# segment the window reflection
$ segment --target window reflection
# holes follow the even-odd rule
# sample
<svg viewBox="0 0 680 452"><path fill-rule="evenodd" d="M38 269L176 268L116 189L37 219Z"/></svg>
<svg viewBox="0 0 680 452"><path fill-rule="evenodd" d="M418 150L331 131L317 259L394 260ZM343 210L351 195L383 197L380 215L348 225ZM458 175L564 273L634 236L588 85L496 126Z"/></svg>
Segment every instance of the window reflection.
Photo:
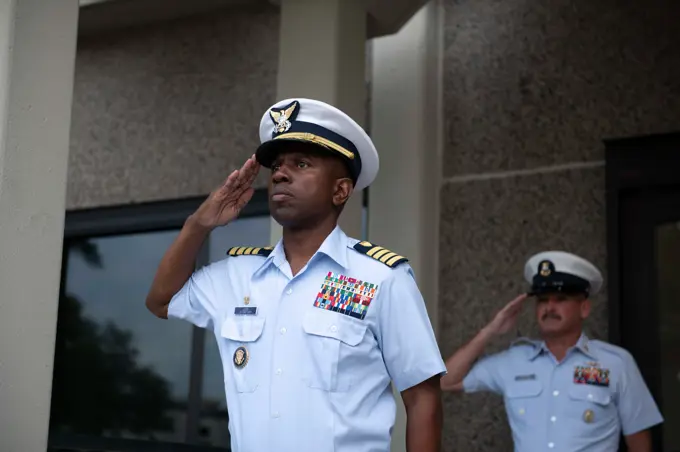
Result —
<svg viewBox="0 0 680 452"><path fill-rule="evenodd" d="M52 432L96 435L110 437L162 440L184 442L189 375L191 326L187 323L173 320L159 321L145 309L144 300L160 259L178 232L171 231L66 241L64 251L67 255L66 277L60 298L50 425Z"/></svg>
<svg viewBox="0 0 680 452"><path fill-rule="evenodd" d="M665 426L680 426L680 278L678 278L678 268L680 268L680 223L668 223L656 228L657 284L659 329L661 348L661 372L662 384L661 388L662 406ZM664 451L675 451L680 450L680 430L676 428L663 428Z"/></svg>

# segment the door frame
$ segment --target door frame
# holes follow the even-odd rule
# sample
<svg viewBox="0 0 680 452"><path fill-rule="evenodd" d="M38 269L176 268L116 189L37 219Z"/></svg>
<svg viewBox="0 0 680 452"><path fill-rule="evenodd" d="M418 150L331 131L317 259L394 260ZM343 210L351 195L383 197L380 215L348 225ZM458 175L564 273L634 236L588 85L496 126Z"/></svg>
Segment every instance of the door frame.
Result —
<svg viewBox="0 0 680 452"><path fill-rule="evenodd" d="M658 331L658 313L655 305L641 305L640 298L653 299L656 287L652 262L647 265L636 265L637 259L654 260L653 230L656 223L663 221L668 212L664 210L670 196L680 196L680 132L626 138L604 140L605 151L607 242L608 303L609 319L609 341L624 347L633 355L652 394L660 405L661 377L658 366L659 354L658 334L642 334ZM655 446L654 450L661 450L663 424L652 429ZM643 241L636 246L624 247L624 243L633 236ZM640 334L631 333L631 328L635 328ZM678 195L668 195L675 191Z"/></svg>

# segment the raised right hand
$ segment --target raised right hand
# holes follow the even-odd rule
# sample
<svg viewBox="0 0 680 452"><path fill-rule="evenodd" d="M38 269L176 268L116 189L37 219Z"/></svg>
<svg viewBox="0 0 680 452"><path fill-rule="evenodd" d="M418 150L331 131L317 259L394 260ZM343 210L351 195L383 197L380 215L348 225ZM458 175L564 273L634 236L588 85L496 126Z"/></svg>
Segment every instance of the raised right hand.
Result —
<svg viewBox="0 0 680 452"><path fill-rule="evenodd" d="M521 312L523 301L527 298L527 294L522 294L510 302L496 314L494 318L485 328L492 334L498 336L506 333L515 327L519 313Z"/></svg>
<svg viewBox="0 0 680 452"><path fill-rule="evenodd" d="M253 154L244 164L241 169L233 171L221 186L214 191L210 195L190 217L193 222L203 228L210 229L228 224L238 216L241 210L250 200L254 192L252 185L259 171L260 167Z"/></svg>

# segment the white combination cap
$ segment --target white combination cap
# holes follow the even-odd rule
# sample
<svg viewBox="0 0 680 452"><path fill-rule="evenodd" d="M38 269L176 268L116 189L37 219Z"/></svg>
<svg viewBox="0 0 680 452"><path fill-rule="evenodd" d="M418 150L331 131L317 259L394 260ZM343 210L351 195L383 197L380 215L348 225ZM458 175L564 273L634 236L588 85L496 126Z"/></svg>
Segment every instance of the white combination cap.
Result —
<svg viewBox="0 0 680 452"><path fill-rule="evenodd" d="M256 158L262 166L269 168L281 149L283 143L292 141L312 143L322 149L335 154L342 158L347 164L355 184L355 191L361 190L369 186L376 177L379 166L379 157L373 142L363 129L349 116L335 107L317 100L299 98L279 101L265 112L261 120L259 134L261 143L256 152Z"/></svg>
<svg viewBox="0 0 680 452"><path fill-rule="evenodd" d="M531 295L549 292L582 293L589 295L594 295L602 288L603 278L597 267L585 259L573 254L561 251L545 251L537 254L528 259L525 265L524 274L526 281L531 283Z"/></svg>

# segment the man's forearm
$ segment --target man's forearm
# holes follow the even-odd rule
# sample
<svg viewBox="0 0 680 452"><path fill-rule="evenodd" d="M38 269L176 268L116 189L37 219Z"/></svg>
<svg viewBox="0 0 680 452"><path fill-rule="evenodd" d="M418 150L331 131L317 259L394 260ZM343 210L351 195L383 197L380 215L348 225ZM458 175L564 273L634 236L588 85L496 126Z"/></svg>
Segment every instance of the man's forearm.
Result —
<svg viewBox="0 0 680 452"><path fill-rule="evenodd" d="M624 437L625 442L627 447L630 452L652 452L652 443L651 432L647 429Z"/></svg>
<svg viewBox="0 0 680 452"><path fill-rule="evenodd" d="M422 401L406 408L407 415L406 436L406 448L407 452L440 452L441 448L441 439L443 418L441 398L437 397L436 399Z"/></svg>
<svg viewBox="0 0 680 452"><path fill-rule="evenodd" d="M449 391L461 391L463 380L475 362L482 354L485 348L494 336L487 328L484 328L470 341L459 349L449 358L446 361L447 374L441 378L440 382L442 390Z"/></svg>
<svg viewBox="0 0 680 452"><path fill-rule="evenodd" d="M441 392L438 374L406 390L401 393L407 415L406 440L407 452L439 452L441 446L442 416L442 407Z"/></svg>
<svg viewBox="0 0 680 452"><path fill-rule="evenodd" d="M191 276L195 268L195 261L205 240L210 233L210 229L200 226L189 216L178 236L166 252L161 261L146 299L146 307L158 317L167 318L168 306L172 298L182 287Z"/></svg>

